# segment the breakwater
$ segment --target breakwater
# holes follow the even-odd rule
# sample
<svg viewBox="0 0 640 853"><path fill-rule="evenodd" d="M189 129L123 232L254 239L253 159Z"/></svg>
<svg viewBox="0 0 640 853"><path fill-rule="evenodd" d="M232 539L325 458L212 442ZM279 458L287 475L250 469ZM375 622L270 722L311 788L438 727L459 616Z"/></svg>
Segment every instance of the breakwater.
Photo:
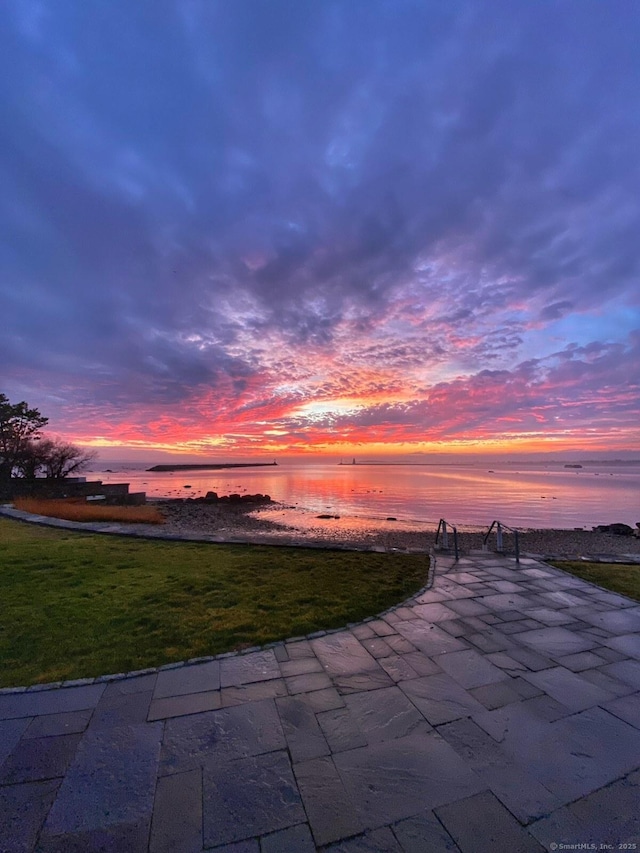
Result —
<svg viewBox="0 0 640 853"><path fill-rule="evenodd" d="M207 464L158 464L145 470L151 472L168 472L185 471L216 470L242 468L265 467L273 467L278 464L275 461L271 463L231 463L219 464L215 463Z"/></svg>

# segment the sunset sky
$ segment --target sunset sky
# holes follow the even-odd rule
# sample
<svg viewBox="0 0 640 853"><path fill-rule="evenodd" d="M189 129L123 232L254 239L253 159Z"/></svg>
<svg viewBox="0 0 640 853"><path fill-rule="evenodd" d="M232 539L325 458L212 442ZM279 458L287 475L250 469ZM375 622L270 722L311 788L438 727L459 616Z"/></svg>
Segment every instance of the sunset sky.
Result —
<svg viewBox="0 0 640 853"><path fill-rule="evenodd" d="M640 455L640 7L638 0L523 0L109 0L3 0L0 34L0 391L42 410L54 435L100 448L103 459L156 458L165 450L214 459L328 453L335 457L456 453L580 452L592 457Z"/></svg>

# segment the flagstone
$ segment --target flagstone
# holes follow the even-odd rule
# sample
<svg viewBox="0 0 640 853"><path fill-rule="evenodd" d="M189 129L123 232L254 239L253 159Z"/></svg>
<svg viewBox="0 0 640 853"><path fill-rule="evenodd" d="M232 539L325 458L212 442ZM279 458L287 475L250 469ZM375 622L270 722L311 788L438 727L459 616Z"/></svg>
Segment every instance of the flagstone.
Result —
<svg viewBox="0 0 640 853"><path fill-rule="evenodd" d="M442 673L398 683L398 686L420 711L431 725L438 725L484 710L484 706L447 674Z"/></svg>
<svg viewBox="0 0 640 853"><path fill-rule="evenodd" d="M324 667L325 672L331 676L342 675L349 675L380 670L375 660L358 640L350 632L338 632L312 641L312 648Z"/></svg>
<svg viewBox="0 0 640 853"><path fill-rule="evenodd" d="M249 683L277 678L281 676L279 665L272 649L224 659L220 663L220 682L218 686L225 687L237 686ZM216 681L215 670L211 670L210 680L213 685Z"/></svg>
<svg viewBox="0 0 640 853"><path fill-rule="evenodd" d="M604 665L600 667L600 671L620 681L622 681L640 690L640 662L635 660L628 660L628 659Z"/></svg>
<svg viewBox="0 0 640 853"><path fill-rule="evenodd" d="M404 853L452 853L459 853L460 849L433 812L429 810L398 822L392 826L394 834L402 846Z"/></svg>
<svg viewBox="0 0 640 853"><path fill-rule="evenodd" d="M224 761L286 748L286 742L274 701L269 699L237 706L166 720L161 757L161 773L166 774L191 769L209 760Z"/></svg>
<svg viewBox="0 0 640 853"><path fill-rule="evenodd" d="M360 833L365 827L362 819L349 792L343 782L332 759L328 758L319 758L313 760L296 764L294 770L297 783L316 844L323 845Z"/></svg>
<svg viewBox="0 0 640 853"><path fill-rule="evenodd" d="M611 633L621 635L640 631L640 607L633 607L622 610L618 609L587 613L580 617L583 621L591 624L597 627L602 628Z"/></svg>
<svg viewBox="0 0 640 853"><path fill-rule="evenodd" d="M508 677L502 670L491 663L485 657L472 649L435 656L433 661L445 672L454 678L459 684L467 689L500 681Z"/></svg>
<svg viewBox="0 0 640 853"><path fill-rule="evenodd" d="M66 774L44 827L44 835L53 836L74 833L97 831L111 827L149 826L155 790L162 731L162 723L145 723L133 725L88 729L77 748L75 758Z"/></svg>
<svg viewBox="0 0 640 853"><path fill-rule="evenodd" d="M369 744L407 736L417 729L427 731L430 727L414 705L398 687L388 687L388 688L366 693L351 694L345 697L345 704Z"/></svg>
<svg viewBox="0 0 640 853"><path fill-rule="evenodd" d="M434 732L418 734L336 754L333 758L345 787L352 797L361 816L369 828L375 828L409 817L417 812L459 799L481 790L482 784L452 748Z"/></svg>
<svg viewBox="0 0 640 853"><path fill-rule="evenodd" d="M38 835L46 816L52 805L61 782L60 779L44 781L0 787L0 850L15 853L32 853L35 847Z"/></svg>
<svg viewBox="0 0 640 853"><path fill-rule="evenodd" d="M95 708L106 687L105 683L86 686L63 688L47 691L0 694L0 720L61 713Z"/></svg>
<svg viewBox="0 0 640 853"><path fill-rule="evenodd" d="M285 829L263 836L260 841L261 853L316 853L316 847L307 823Z"/></svg>
<svg viewBox="0 0 640 853"><path fill-rule="evenodd" d="M178 850L182 853L200 853L203 845L202 820L202 770L199 768L186 772L159 778L155 796L149 848L149 853L173 853Z"/></svg>
<svg viewBox="0 0 640 853"><path fill-rule="evenodd" d="M636 772L554 812L550 815L531 824L528 831L542 843L546 849L562 849L561 844L568 850L579 838L582 845L593 845L592 849L636 850L640 831L640 821L638 815L638 804L640 800L640 773Z"/></svg>
<svg viewBox="0 0 640 853"><path fill-rule="evenodd" d="M0 721L0 772L4 762L12 752L32 722L28 717L21 719L12 719L4 721Z"/></svg>
<svg viewBox="0 0 640 853"><path fill-rule="evenodd" d="M276 700L276 705L291 757L294 762L301 761L328 755L330 751L314 713L310 706L301 699L292 697L287 697Z"/></svg>
<svg viewBox="0 0 640 853"><path fill-rule="evenodd" d="M40 738L22 738L0 767L0 785L14 784L63 777L75 754L81 735L77 733L71 734Z"/></svg>
<svg viewBox="0 0 640 853"><path fill-rule="evenodd" d="M617 717L633 726L637 729L640 729L640 693L636 693L620 697L604 705L604 709L613 714Z"/></svg>
<svg viewBox="0 0 640 853"><path fill-rule="evenodd" d="M408 640L418 649L428 656L449 652L463 650L469 648L468 644L451 636L436 625L431 624L418 620L397 623L398 632Z"/></svg>
<svg viewBox="0 0 640 853"><path fill-rule="evenodd" d="M636 633L616 637L605 641L603 645L622 653L626 656L640 660L640 633Z"/></svg>
<svg viewBox="0 0 640 853"><path fill-rule="evenodd" d="M517 641L526 645L544 655L562 656L583 651L591 650L599 645L595 640L591 640L567 629L562 627L546 627L520 633L517 637Z"/></svg>
<svg viewBox="0 0 640 853"><path fill-rule="evenodd" d="M367 745L367 738L348 707L323 712L317 715L318 722L330 747L331 752L335 753Z"/></svg>
<svg viewBox="0 0 640 853"><path fill-rule="evenodd" d="M228 763L218 762L208 764L203 770L203 816L204 846L208 847L250 838L304 822L306 817L287 754L283 750L272 753L241 758Z"/></svg>
<svg viewBox="0 0 640 853"><path fill-rule="evenodd" d="M634 728L601 708L592 708L549 723L519 705L510 705L503 708L474 715L476 721L500 742L502 749L565 803L586 795L637 768L640 751L640 731Z"/></svg>
<svg viewBox="0 0 640 853"><path fill-rule="evenodd" d="M427 604L417 604L410 608L416 616L428 622L441 622L445 620L454 619L457 617L457 613L444 604L436 602Z"/></svg>
<svg viewBox="0 0 640 853"><path fill-rule="evenodd" d="M497 850L517 851L521 853L542 853L546 850L519 823L491 792L485 791L455 803L441 807L435 810L438 817L464 853L493 853Z"/></svg>
<svg viewBox="0 0 640 853"><path fill-rule="evenodd" d="M536 672L525 673L522 677L529 681L562 704L574 711L579 711L611 700L616 695L590 683L581 676L561 666Z"/></svg>

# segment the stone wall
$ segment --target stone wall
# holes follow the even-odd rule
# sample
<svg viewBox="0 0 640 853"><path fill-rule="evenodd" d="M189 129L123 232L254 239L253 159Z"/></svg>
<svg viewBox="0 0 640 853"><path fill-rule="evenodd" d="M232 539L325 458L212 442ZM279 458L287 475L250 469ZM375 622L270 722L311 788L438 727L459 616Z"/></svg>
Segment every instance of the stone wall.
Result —
<svg viewBox="0 0 640 853"><path fill-rule="evenodd" d="M143 504L147 501L145 493L129 493L129 483L105 484L101 481L78 481L74 480L38 478L30 480L19 478L12 478L7 481L0 481L0 501L10 501L20 497L54 498L77 497L84 497L96 495L104 495L106 503L115 504Z"/></svg>

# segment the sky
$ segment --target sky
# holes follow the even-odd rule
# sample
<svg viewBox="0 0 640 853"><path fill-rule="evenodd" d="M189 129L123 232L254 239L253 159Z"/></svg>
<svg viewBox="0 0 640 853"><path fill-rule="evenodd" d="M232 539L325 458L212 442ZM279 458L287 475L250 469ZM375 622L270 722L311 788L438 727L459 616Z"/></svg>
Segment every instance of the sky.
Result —
<svg viewBox="0 0 640 853"><path fill-rule="evenodd" d="M161 457L236 459L320 454L421 459L440 453L581 453L591 456L640 454L640 4L633 0L505 0L108 0L4 0L0 47L0 389L14 402L24 399L50 418L49 433L98 449L103 458Z"/></svg>

